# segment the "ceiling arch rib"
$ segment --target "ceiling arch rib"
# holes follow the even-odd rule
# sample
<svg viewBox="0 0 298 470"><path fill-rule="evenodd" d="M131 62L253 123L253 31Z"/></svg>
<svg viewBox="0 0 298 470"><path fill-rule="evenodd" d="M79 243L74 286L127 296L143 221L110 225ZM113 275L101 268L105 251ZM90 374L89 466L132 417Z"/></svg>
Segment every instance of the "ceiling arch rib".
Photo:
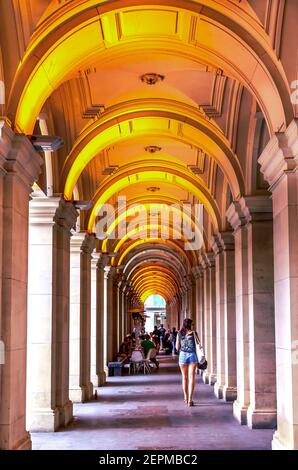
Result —
<svg viewBox="0 0 298 470"><path fill-rule="evenodd" d="M101 207L110 200L111 197L130 185L142 182L167 182L185 188L196 196L199 201L203 204L213 223L215 232L217 232L220 225L220 215L216 202L203 181L193 175L188 169L181 165L176 165L166 162L151 161L149 168L143 166L143 162L136 162L135 164L122 167L113 175L102 182L93 198L94 204L89 218L88 229L90 233L94 231L94 223Z"/></svg>
<svg viewBox="0 0 298 470"><path fill-rule="evenodd" d="M133 229L125 235L122 239L117 241L114 250L116 254L124 244L131 239L134 240L137 236L141 241L141 235L144 234L145 236L152 231L161 232L165 225L159 224L146 224L139 227ZM192 251L191 247L191 243L185 238L181 237L185 243L185 249ZM171 230L173 236L181 236L181 232L176 229L172 227ZM162 239L158 234L155 239L157 240Z"/></svg>
<svg viewBox="0 0 298 470"><path fill-rule="evenodd" d="M113 222L107 224L106 234L107 238L103 240L101 247L102 252L113 251L113 249L108 250L108 245L113 245L113 240L108 239L110 235L116 234L116 230L120 223L126 222L127 218L136 214L141 214L141 217L138 217L138 221L142 226L146 221L150 220L153 210L157 212L157 216L153 217L156 219L160 214L164 218L166 222L170 222L172 214L176 215L178 220L184 221L194 232L197 240L204 241L204 236L202 232L203 227L201 221L194 220L183 208L182 206L172 204L170 208L169 205L162 205L159 203L146 202L145 196L143 202L144 203L132 205L130 200L129 203L129 208L128 208L120 213L117 212ZM171 225L173 227L173 220Z"/></svg>
<svg viewBox="0 0 298 470"><path fill-rule="evenodd" d="M151 249L144 251L135 252L126 265L126 271L124 270L127 279L129 280L132 274L141 266L149 264L155 266L165 265L174 270L178 279L182 282L183 278L187 275L187 271L181 260L176 257L172 252L168 252L171 256L163 257L164 251L162 250L157 251L155 247L155 250ZM128 269L129 265L131 267Z"/></svg>
<svg viewBox="0 0 298 470"><path fill-rule="evenodd" d="M161 249L153 248L155 247L144 250L144 246L135 251L127 261L123 270L124 273L129 280L130 273L134 271L141 264L145 262L151 262L152 264L156 263L167 264L179 267L178 277L185 276L190 272L191 266L188 259L184 257L179 258L178 254L171 250L167 247L161 247Z"/></svg>
<svg viewBox="0 0 298 470"><path fill-rule="evenodd" d="M135 253L137 249L145 250L143 249L151 250L156 249L158 246L160 251L164 252L167 248L172 250L180 254L182 258L184 258L189 268L190 267L197 262L196 252L194 250L188 251L183 250L177 241L169 240L164 240L160 239L152 240L150 238L141 240L133 241L123 250L119 257L118 265L122 265L126 257L130 255L132 251Z"/></svg>
<svg viewBox="0 0 298 470"><path fill-rule="evenodd" d="M289 89L284 72L261 25L243 10L230 2L224 3L213 0L195 1L177 0L174 7L172 0L164 0L157 5L154 0L127 0L123 9L119 0L105 2L92 1L76 3L71 9L61 9L37 28L17 73L9 102L9 113L17 128L24 133L31 133L37 117L43 104L52 91L56 88L88 60L100 58L104 64L106 56L123 54L122 45L128 51L140 51L143 55L149 36L154 43L154 50L164 49L170 54L191 56L196 60L209 66L218 67L247 86L256 98L266 118L271 134L284 129L293 117L293 109L289 96ZM193 27L191 35L192 17L198 18L200 27ZM148 22L148 14L154 21ZM168 34L165 42L165 30Z"/></svg>
<svg viewBox="0 0 298 470"><path fill-rule="evenodd" d="M121 141L130 140L136 137L153 135L172 139L187 143L198 148L203 148L207 154L216 160L228 180L234 199L237 200L244 190L244 177L239 163L227 140L221 131L197 109L191 106L171 100L159 99L143 99L119 105L107 111L96 121L86 128L80 135L66 161L63 170L61 180L65 184L64 193L66 199L71 199L74 187L81 173L88 163L107 147Z"/></svg>
<svg viewBox="0 0 298 470"><path fill-rule="evenodd" d="M109 218L108 217L106 235L112 234L119 224L132 212L134 207L138 207L139 205L147 210L149 206L154 209L154 212L158 211L162 205L171 206L168 210L172 210L178 217L180 212L182 219L184 218L187 223L191 224L191 228L197 233L197 236L202 235L205 248L207 245L207 235L203 225L200 220L197 219L197 214L193 214L193 211L189 211L187 207L180 201L169 195L153 195L149 198L147 194L129 199L129 207L126 206L122 207L117 207L115 211L115 216ZM114 251L108 249L110 240L107 238L102 241L101 248L102 252L109 251Z"/></svg>

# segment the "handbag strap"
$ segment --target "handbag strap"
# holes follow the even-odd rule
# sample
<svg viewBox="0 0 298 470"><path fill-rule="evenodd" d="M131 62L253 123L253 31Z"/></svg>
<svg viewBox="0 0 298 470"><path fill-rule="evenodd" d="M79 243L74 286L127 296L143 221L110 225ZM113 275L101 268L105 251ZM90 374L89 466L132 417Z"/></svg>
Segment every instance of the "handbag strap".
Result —
<svg viewBox="0 0 298 470"><path fill-rule="evenodd" d="M201 345L200 340L196 331L194 332L195 334L195 339L197 344L201 347Z"/></svg>

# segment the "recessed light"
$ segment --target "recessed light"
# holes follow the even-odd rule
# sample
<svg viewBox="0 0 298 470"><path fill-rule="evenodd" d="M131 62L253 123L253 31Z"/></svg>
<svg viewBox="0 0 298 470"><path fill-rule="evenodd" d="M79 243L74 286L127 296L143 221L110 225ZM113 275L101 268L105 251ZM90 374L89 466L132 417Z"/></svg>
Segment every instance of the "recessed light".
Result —
<svg viewBox="0 0 298 470"><path fill-rule="evenodd" d="M154 145L149 145L151 146L147 146L144 148L146 152L151 153L155 153L161 151L161 147Z"/></svg>
<svg viewBox="0 0 298 470"><path fill-rule="evenodd" d="M140 79L141 81L149 85L155 85L156 83L164 80L165 76L160 74L154 73L146 73L142 75L141 74Z"/></svg>
<svg viewBox="0 0 298 470"><path fill-rule="evenodd" d="M150 186L152 187L148 187L147 190L147 191L154 192L159 191L160 189L159 187L155 186Z"/></svg>

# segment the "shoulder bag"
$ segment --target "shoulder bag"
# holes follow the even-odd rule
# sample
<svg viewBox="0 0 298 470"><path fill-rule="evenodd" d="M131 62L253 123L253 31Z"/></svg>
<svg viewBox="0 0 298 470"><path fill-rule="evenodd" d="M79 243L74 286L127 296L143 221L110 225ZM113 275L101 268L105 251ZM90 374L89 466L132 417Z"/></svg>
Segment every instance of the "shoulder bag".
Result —
<svg viewBox="0 0 298 470"><path fill-rule="evenodd" d="M204 350L201 344L197 333L195 331L195 334L196 352L198 360L198 368L204 370L207 368L207 361L206 359Z"/></svg>

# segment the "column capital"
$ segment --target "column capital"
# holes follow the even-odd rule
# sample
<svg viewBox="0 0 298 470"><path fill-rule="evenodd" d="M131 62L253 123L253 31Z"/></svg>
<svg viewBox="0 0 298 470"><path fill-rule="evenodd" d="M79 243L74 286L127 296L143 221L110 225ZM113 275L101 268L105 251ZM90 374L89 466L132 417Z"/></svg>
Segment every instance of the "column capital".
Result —
<svg viewBox="0 0 298 470"><path fill-rule="evenodd" d="M258 160L264 177L270 186L270 191L272 191L274 187L285 173L297 171L298 165L298 118L295 118L289 125L285 132L276 133L269 141L265 147Z"/></svg>
<svg viewBox="0 0 298 470"><path fill-rule="evenodd" d="M91 255L95 247L96 242L95 235L96 234L90 233L92 234L86 233L81 246L81 252L87 254Z"/></svg>
<svg viewBox="0 0 298 470"><path fill-rule="evenodd" d="M219 234L218 234L211 237L211 247L213 251L215 256L219 255L223 250L223 248Z"/></svg>
<svg viewBox="0 0 298 470"><path fill-rule="evenodd" d="M241 208L244 215L247 223L257 220L272 220L272 198L268 195L257 195L255 196L246 196L245 198L241 197L240 202Z"/></svg>
<svg viewBox="0 0 298 470"><path fill-rule="evenodd" d="M115 272L115 267L109 265L104 267L104 271L105 279L109 280L113 279Z"/></svg>
<svg viewBox="0 0 298 470"><path fill-rule="evenodd" d="M70 241L70 251L73 253L78 253L78 255L81 251L81 247L85 237L85 232L73 232Z"/></svg>
<svg viewBox="0 0 298 470"><path fill-rule="evenodd" d="M213 252L207 252L202 255L201 264L204 269L205 270L209 268L211 268L215 266L215 257Z"/></svg>
<svg viewBox="0 0 298 470"><path fill-rule="evenodd" d="M100 269L105 270L103 269L107 266L109 259L108 255L104 253L96 253L98 255L97 268ZM95 256L95 252L93 256L95 257Z"/></svg>
<svg viewBox="0 0 298 470"><path fill-rule="evenodd" d="M246 224L246 217L241 206L240 201L235 201L230 204L230 205L226 212L226 216L228 221L235 232L242 226Z"/></svg>
<svg viewBox="0 0 298 470"><path fill-rule="evenodd" d="M94 267L96 267L98 262L100 258L100 253L97 252L95 248L91 254L91 265Z"/></svg>
<svg viewBox="0 0 298 470"><path fill-rule="evenodd" d="M29 219L31 225L54 225L55 221L54 222L54 218L57 208L59 207L60 199L59 197L48 197L42 196L44 197L34 197L30 200L29 205Z"/></svg>
<svg viewBox="0 0 298 470"><path fill-rule="evenodd" d="M67 230L75 229L75 226L78 215L77 211L72 203L73 202L68 202L61 198L57 209L54 218L56 225Z"/></svg>
<svg viewBox="0 0 298 470"><path fill-rule="evenodd" d="M5 172L4 166L6 161L6 157L9 151L15 134L5 120L1 119L0 122L0 172L3 174L7 173Z"/></svg>
<svg viewBox="0 0 298 470"><path fill-rule="evenodd" d="M218 235L218 239L224 251L233 251L234 249L234 243L235 245L233 233L234 232L228 231L224 232L220 232Z"/></svg>
<svg viewBox="0 0 298 470"><path fill-rule="evenodd" d="M192 268L192 273L195 280L199 279L200 278L202 274L201 275L201 270L199 266L196 266Z"/></svg>
<svg viewBox="0 0 298 470"><path fill-rule="evenodd" d="M272 220L272 201L270 195L254 195L252 196L248 196L242 197L237 201L232 202L228 209L226 213L227 218L235 233L241 227L242 227L253 221L262 220Z"/></svg>
<svg viewBox="0 0 298 470"><path fill-rule="evenodd" d="M11 173L17 175L19 179L27 188L29 192L31 192L33 183L36 181L41 171L41 168L43 164L43 159L35 150L28 138L22 134L14 134L10 144L10 149L4 142L4 148L8 148L8 152L6 156L6 160L4 164L4 168L7 173ZM6 127L4 132L2 127L2 134L7 135L9 134L8 140L12 137L10 132Z"/></svg>

